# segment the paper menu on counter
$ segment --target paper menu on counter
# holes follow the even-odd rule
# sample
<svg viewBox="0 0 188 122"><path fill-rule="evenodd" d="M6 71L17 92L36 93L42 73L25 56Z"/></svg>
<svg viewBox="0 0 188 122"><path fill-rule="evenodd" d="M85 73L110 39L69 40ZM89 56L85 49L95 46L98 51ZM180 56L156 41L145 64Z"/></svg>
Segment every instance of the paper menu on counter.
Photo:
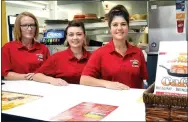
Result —
<svg viewBox="0 0 188 122"><path fill-rule="evenodd" d="M119 107L117 106L102 104L100 104L87 102L83 102L63 112L52 118L51 119L51 120L56 121L98 121L102 119L108 115L117 108Z"/></svg>
<svg viewBox="0 0 188 122"><path fill-rule="evenodd" d="M187 54L188 56L187 47L187 41L161 41L160 44L158 56L157 70L156 75L155 85L155 89L154 93L156 94L175 95L180 95L187 96L188 89L187 85L188 87L188 59Z"/></svg>
<svg viewBox="0 0 188 122"><path fill-rule="evenodd" d="M27 103L38 99L42 97L42 96L33 95L29 94L20 93L7 91L2 91L2 101L1 99L2 105L2 111L8 110L16 107Z"/></svg>

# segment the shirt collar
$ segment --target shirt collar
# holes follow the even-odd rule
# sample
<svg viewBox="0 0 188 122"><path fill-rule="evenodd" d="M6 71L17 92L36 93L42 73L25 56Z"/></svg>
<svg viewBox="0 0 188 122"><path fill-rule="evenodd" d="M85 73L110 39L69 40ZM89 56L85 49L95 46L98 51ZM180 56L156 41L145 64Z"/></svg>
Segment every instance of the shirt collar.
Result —
<svg viewBox="0 0 188 122"><path fill-rule="evenodd" d="M69 46L67 49L67 51L69 54L68 59L70 60L77 59L74 55L71 49L70 48ZM88 59L89 55L85 48L81 48L83 49L83 56L78 60L87 59Z"/></svg>
<svg viewBox="0 0 188 122"><path fill-rule="evenodd" d="M129 54L136 53L136 51L134 49L135 46L132 45L126 40L127 49L126 54ZM111 54L115 52L116 52L113 40L109 40L111 41L107 44L108 46L109 53L111 53Z"/></svg>
<svg viewBox="0 0 188 122"><path fill-rule="evenodd" d="M30 50L40 49L40 43L39 43L35 41L34 42L31 49ZM16 41L17 43L17 48L20 49L27 49L22 43L21 41Z"/></svg>

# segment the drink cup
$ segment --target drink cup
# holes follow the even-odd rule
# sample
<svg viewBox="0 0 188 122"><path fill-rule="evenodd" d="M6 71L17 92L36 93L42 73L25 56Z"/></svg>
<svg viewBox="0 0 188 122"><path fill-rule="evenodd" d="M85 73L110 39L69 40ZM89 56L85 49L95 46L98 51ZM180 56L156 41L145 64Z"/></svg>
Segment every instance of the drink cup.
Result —
<svg viewBox="0 0 188 122"><path fill-rule="evenodd" d="M177 20L177 29L178 33L183 33L184 27L184 20Z"/></svg>

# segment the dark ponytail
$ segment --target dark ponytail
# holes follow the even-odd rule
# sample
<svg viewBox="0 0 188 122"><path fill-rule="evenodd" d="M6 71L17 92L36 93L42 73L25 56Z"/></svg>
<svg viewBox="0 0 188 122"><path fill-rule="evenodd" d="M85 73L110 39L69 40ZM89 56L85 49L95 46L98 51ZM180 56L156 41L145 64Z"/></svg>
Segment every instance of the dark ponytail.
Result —
<svg viewBox="0 0 188 122"><path fill-rule="evenodd" d="M122 5L117 5L115 6L109 11L108 16L108 26L111 27L111 23L114 17L117 16L122 16L126 21L129 27L129 13L126 8Z"/></svg>

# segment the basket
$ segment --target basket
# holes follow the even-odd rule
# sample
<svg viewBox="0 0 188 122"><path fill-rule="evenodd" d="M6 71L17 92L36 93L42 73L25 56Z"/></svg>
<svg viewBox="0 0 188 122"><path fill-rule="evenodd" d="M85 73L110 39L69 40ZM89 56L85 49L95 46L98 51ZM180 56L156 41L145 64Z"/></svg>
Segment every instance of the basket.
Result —
<svg viewBox="0 0 188 122"><path fill-rule="evenodd" d="M146 120L147 121L175 121L188 122L188 97L186 96L177 96L161 95L157 95L153 94L155 86L154 83L143 93L143 100L145 104Z"/></svg>

